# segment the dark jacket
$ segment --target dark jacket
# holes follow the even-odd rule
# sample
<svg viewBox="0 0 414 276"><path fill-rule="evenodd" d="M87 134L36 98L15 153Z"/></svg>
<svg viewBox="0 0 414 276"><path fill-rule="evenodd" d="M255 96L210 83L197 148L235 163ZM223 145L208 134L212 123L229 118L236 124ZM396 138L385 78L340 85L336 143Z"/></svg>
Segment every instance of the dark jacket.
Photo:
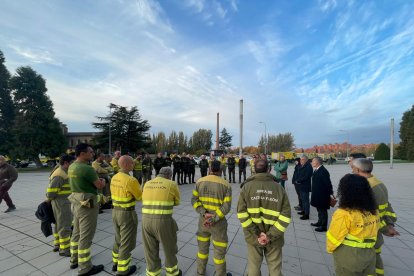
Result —
<svg viewBox="0 0 414 276"><path fill-rule="evenodd" d="M208 160L206 159L201 159L199 165L200 169L202 169L207 170L209 166Z"/></svg>
<svg viewBox="0 0 414 276"><path fill-rule="evenodd" d="M234 157L230 157L227 159L227 163L228 169L234 169L236 165L236 162Z"/></svg>
<svg viewBox="0 0 414 276"><path fill-rule="evenodd" d="M182 165L181 158L177 156L174 156L172 160L174 168L174 170L178 170L176 169L180 170L182 167Z"/></svg>
<svg viewBox="0 0 414 276"><path fill-rule="evenodd" d="M311 205L317 208L324 209L330 209L330 197L333 193L333 190L330 178L330 175L327 169L322 165L313 173L312 178L312 188L311 201Z"/></svg>
<svg viewBox="0 0 414 276"><path fill-rule="evenodd" d="M6 163L5 163L1 166L0 167L0 186L4 186L8 188L9 188L12 186L13 182L17 180L18 177L18 173L16 169L12 166Z"/></svg>
<svg viewBox="0 0 414 276"><path fill-rule="evenodd" d="M311 179L313 172L312 166L307 162L304 166L300 165L298 169L297 178L295 179L295 183L299 185L299 187L300 191L305 192L311 192Z"/></svg>
<svg viewBox="0 0 414 276"><path fill-rule="evenodd" d="M298 165L295 165L294 172L292 178L292 184L296 184L296 180L298 176L298 172L299 170L300 164L296 164Z"/></svg>
<svg viewBox="0 0 414 276"><path fill-rule="evenodd" d="M159 171L162 167L166 166L165 159L162 157L156 157L153 163L153 166L155 170Z"/></svg>
<svg viewBox="0 0 414 276"><path fill-rule="evenodd" d="M189 158L189 171L194 172L195 170L195 166L196 168L197 162L193 159L195 158L191 158L190 160Z"/></svg>
<svg viewBox="0 0 414 276"><path fill-rule="evenodd" d="M40 203L37 210L34 215L40 220L41 220L41 230L43 234L47 237L53 234L51 223L56 223L55 220L53 210L50 202L44 202Z"/></svg>
<svg viewBox="0 0 414 276"><path fill-rule="evenodd" d="M240 160L239 158L238 166L240 170L242 170L246 168L247 166L247 162L245 158L241 158Z"/></svg>

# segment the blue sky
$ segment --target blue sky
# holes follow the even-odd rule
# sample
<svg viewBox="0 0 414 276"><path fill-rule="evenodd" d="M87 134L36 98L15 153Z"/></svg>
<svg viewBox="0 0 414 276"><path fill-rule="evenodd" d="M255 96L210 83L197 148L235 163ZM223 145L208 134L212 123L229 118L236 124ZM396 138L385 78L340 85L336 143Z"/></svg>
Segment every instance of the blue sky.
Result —
<svg viewBox="0 0 414 276"><path fill-rule="evenodd" d="M3 0L0 5L0 49L5 54L7 68L12 72L19 66L30 65L47 80L48 93L52 100L59 119L68 125L70 131L92 131L91 122L109 111L107 107L110 102L127 106L138 106L141 115L152 124L151 132L181 130L190 135L199 128L215 129L216 112L221 112L220 128L225 127L234 137L234 145L239 142L239 100L244 98L244 145L256 145L265 128L258 121L264 121L270 134L292 132L297 147L306 147L326 143L343 142L349 138L352 144L389 142L389 121L395 117L397 128L403 112L411 108L414 103L414 20L412 13L414 1L337 1L333 0L297 1L184 0L176 1L131 0L73 1L25 1Z"/></svg>

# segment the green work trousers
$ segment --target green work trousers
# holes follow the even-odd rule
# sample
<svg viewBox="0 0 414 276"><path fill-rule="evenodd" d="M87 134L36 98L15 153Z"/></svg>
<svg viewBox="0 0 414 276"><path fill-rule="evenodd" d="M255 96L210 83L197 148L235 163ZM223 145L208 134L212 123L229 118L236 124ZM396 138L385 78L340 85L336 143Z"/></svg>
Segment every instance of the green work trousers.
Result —
<svg viewBox="0 0 414 276"><path fill-rule="evenodd" d="M282 270L282 248L278 246L273 246L270 244L264 247L260 246L255 246L248 243L247 242L248 264L248 268L247 266L249 276L261 276L261 265L263 261L263 257L266 257L266 262L268 267L269 275L274 276L278 276L282 275L281 268Z"/></svg>
<svg viewBox="0 0 414 276"><path fill-rule="evenodd" d="M380 253L381 255L381 248L384 242L384 239L382 233L378 232L377 239L375 246L374 246L376 254L376 263L375 268L376 274L380 276L384 275L384 265Z"/></svg>
<svg viewBox="0 0 414 276"><path fill-rule="evenodd" d="M173 276L179 274L178 261L176 255L178 251L177 244L177 235L178 227L174 219L169 215L149 215L143 214L142 219L142 237L144 245L145 256L147 268L146 273L147 276L156 276L161 274L162 269L161 264L161 260L159 256L159 245L161 244L164 250L165 258L165 262L166 276Z"/></svg>
<svg viewBox="0 0 414 276"><path fill-rule="evenodd" d="M356 276L377 275L375 271L375 260L376 256L374 248L357 248L344 245L340 245L333 253L335 269L336 276Z"/></svg>
<svg viewBox="0 0 414 276"><path fill-rule="evenodd" d="M221 276L226 276L226 265L225 256L228 244L227 227L227 220L223 219L219 220L214 226L208 228L203 226L204 218L200 216L197 234L198 246L199 250L197 256L197 275L205 275L206 271L206 267L208 259L209 254L210 240L212 239L214 250L214 262L216 274L214 275Z"/></svg>
<svg viewBox="0 0 414 276"><path fill-rule="evenodd" d="M69 197L72 204L73 222L73 231L70 244L71 258L71 264L79 263L79 275L85 274L92 269L91 254L91 247L93 238L96 230L99 208L96 195L87 193L72 193ZM90 207L82 206L80 202L89 200Z"/></svg>
<svg viewBox="0 0 414 276"><path fill-rule="evenodd" d="M143 184L142 181L143 177L143 173L142 170L133 170L133 175L138 181L140 185Z"/></svg>
<svg viewBox="0 0 414 276"><path fill-rule="evenodd" d="M112 219L114 227L115 233L115 242L113 247L112 256L113 261L114 265L117 265L117 275L124 275L128 273L131 260L131 252L136 246L137 231L138 221L137 215L135 209L129 210L122 210L115 207L112 212Z"/></svg>
<svg viewBox="0 0 414 276"><path fill-rule="evenodd" d="M52 200L51 203L56 223L55 225L54 232L55 241L54 244L55 246L59 246L59 253L68 253L70 249L70 238L72 230L71 229L72 221L71 202L67 198L67 196L59 196Z"/></svg>

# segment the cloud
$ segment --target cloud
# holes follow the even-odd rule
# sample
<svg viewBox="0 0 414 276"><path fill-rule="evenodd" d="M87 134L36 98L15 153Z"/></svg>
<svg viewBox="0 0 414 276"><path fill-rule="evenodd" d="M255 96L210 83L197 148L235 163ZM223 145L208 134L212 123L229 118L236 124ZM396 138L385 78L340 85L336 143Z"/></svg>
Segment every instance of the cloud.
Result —
<svg viewBox="0 0 414 276"><path fill-rule="evenodd" d="M337 4L336 0L318 0L319 7L323 12L327 12L333 10L337 5Z"/></svg>
<svg viewBox="0 0 414 276"><path fill-rule="evenodd" d="M48 50L40 49L31 49L27 47L21 47L17 45L10 44L7 46L14 50L15 53L27 59L31 62L36 63L45 63L54 65L61 66L62 64L54 59L51 54Z"/></svg>
<svg viewBox="0 0 414 276"><path fill-rule="evenodd" d="M223 23L221 22L228 23L229 21L229 11L234 13L238 11L237 4L235 0L231 0L226 3L220 1L214 0L204 1L206 0L186 0L182 2L184 7L185 7L197 15L209 26L214 26L218 22Z"/></svg>

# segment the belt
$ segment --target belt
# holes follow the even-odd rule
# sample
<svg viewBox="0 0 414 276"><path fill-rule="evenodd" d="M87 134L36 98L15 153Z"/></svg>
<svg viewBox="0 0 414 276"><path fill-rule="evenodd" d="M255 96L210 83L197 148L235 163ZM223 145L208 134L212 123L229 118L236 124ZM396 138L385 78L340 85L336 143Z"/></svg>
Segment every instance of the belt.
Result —
<svg viewBox="0 0 414 276"><path fill-rule="evenodd" d="M124 211L135 211L135 206L133 206L125 208L117 206L113 206L113 209Z"/></svg>

